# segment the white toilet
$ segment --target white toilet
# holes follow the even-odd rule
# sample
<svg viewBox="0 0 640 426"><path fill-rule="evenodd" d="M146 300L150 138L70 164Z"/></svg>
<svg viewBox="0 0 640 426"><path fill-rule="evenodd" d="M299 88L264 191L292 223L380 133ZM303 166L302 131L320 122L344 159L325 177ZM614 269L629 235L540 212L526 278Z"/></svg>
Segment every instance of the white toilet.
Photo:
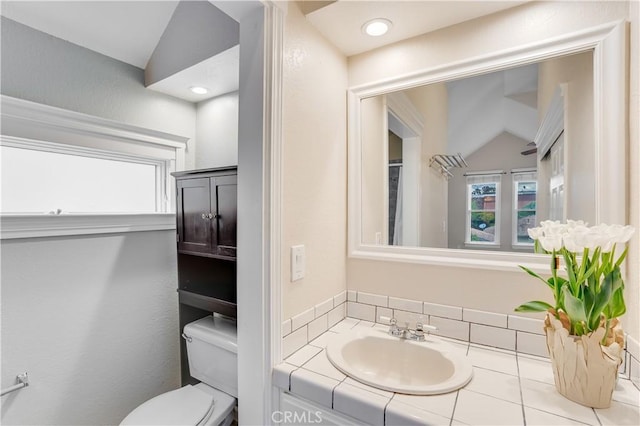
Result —
<svg viewBox="0 0 640 426"><path fill-rule="evenodd" d="M194 386L190 385L157 396L145 402L132 411L121 423L121 425L211 425L229 426L233 420L233 409L236 403L237 393L237 335L235 322L221 316L210 316L188 324L184 328L183 336L186 340L190 374L202 382Z"/></svg>

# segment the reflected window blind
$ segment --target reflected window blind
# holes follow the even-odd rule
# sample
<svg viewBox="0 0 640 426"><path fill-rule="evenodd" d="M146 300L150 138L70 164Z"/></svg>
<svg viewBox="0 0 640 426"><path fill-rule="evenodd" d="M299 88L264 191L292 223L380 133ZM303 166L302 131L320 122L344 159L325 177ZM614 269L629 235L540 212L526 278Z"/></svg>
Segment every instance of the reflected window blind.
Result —
<svg viewBox="0 0 640 426"><path fill-rule="evenodd" d="M487 183L500 182L501 180L502 173L489 173L487 174L471 174L466 176L467 184L478 184Z"/></svg>
<svg viewBox="0 0 640 426"><path fill-rule="evenodd" d="M513 171L512 174L514 182L531 181L529 182L534 181L533 182L537 181L537 172L535 171Z"/></svg>

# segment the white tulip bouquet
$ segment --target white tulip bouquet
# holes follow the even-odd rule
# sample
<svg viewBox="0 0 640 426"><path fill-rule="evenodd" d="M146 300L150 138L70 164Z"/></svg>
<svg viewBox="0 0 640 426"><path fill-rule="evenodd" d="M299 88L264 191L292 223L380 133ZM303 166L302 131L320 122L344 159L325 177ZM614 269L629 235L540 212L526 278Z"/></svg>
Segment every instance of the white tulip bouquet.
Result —
<svg viewBox="0 0 640 426"><path fill-rule="evenodd" d="M539 227L528 229L529 236L533 239L536 252L551 254L551 277L546 280L531 270L520 266L527 273L541 280L552 290L555 301L555 307L543 301L531 301L516 308L516 312L541 312L548 311L555 316L572 335L580 336L590 333L603 325L606 331L602 343L612 337L609 332L618 322L617 318L625 313L624 284L619 268L627 254L628 246L616 259L616 246L628 243L635 230L632 226L610 225L603 224L590 227L582 221L569 221L565 224L558 221L542 221ZM561 257L564 261L565 275L559 276Z"/></svg>

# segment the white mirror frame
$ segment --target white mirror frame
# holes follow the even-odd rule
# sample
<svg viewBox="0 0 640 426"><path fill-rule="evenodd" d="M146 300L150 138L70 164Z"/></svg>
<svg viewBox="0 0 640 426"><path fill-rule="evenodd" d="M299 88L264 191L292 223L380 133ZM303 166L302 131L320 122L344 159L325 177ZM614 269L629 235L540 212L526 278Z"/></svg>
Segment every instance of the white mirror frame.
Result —
<svg viewBox="0 0 640 426"><path fill-rule="evenodd" d="M348 183L348 249L350 258L503 270L515 270L518 265L525 265L538 272L548 271L548 257L526 253L522 253L376 245L362 244L362 204L361 123L360 104L362 99L407 89L422 85L447 81L495 71L541 61L555 57L593 50L594 79L595 185L595 217L597 223L610 223L625 224L627 220L627 155L627 115L626 98L627 76L627 26L625 22L615 22L512 49L441 66L383 81L354 87L348 90L348 150L349 160Z"/></svg>

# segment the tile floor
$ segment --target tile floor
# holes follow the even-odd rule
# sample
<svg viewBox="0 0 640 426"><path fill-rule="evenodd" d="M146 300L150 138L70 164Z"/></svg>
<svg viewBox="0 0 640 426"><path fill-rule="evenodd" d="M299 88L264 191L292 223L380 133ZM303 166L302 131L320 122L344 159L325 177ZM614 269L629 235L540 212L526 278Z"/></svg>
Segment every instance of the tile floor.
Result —
<svg viewBox="0 0 640 426"><path fill-rule="evenodd" d="M367 424L380 425L416 425L421 424L458 425L640 425L640 391L628 380L621 378L614 393L611 407L607 409L591 409L565 399L555 389L549 359L448 339L444 339L469 358L474 367L474 377L468 385L458 391L443 395L421 396L397 394L370 387L345 376L328 361L324 349L332 337L355 327L387 327L351 318L346 318L286 359L284 363L274 368L274 383L282 389L354 418Z"/></svg>

